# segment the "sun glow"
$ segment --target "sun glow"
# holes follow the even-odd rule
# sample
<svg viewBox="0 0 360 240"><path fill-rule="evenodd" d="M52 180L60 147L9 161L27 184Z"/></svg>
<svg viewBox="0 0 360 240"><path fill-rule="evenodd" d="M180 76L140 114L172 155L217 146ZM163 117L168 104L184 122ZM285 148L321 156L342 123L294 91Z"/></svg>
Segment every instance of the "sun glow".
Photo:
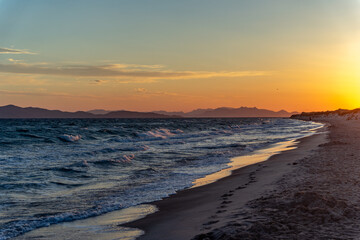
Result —
<svg viewBox="0 0 360 240"><path fill-rule="evenodd" d="M335 75L336 79L336 83L333 90L338 101L342 101L345 105L350 107L348 108L358 108L360 105L360 37L358 41L353 41L352 43L348 44L344 51L345 54L340 58L339 65L336 71Z"/></svg>

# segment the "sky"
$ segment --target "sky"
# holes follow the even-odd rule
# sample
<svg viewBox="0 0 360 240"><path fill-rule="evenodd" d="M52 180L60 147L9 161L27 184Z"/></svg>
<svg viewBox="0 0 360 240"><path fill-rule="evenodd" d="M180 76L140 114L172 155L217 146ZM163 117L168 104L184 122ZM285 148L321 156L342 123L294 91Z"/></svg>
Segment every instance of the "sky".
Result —
<svg viewBox="0 0 360 240"><path fill-rule="evenodd" d="M273 110L304 111L331 110L341 108L350 109L360 107L360 0L206 0L76 0L0 0L0 105L14 104L23 107L32 106L71 111L92 109L150 111L156 110L179 111L188 111L199 108L236 107L242 106L264 108Z"/></svg>

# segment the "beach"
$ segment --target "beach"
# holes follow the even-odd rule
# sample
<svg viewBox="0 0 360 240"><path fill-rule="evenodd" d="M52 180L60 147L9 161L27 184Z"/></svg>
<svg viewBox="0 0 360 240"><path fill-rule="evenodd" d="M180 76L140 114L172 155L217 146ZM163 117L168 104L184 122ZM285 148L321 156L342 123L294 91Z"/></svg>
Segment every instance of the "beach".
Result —
<svg viewBox="0 0 360 240"><path fill-rule="evenodd" d="M327 126L319 130L318 134L301 139L296 148L271 157L269 160L238 169L230 176L211 184L196 188L182 191L164 200L153 203L158 207L159 211L144 218L125 225L142 229L146 232L140 239L355 239L359 233L359 226L360 186L359 165L360 153L357 143L360 133L360 124L357 120L332 119L322 120Z"/></svg>
<svg viewBox="0 0 360 240"><path fill-rule="evenodd" d="M154 203L159 209L159 211L144 218L134 222L126 224L126 226L143 229L146 234L138 239L191 239L195 237L197 239L228 239L237 235L241 224L247 226L250 219L248 219L249 215L243 213L249 208L247 204L277 189L277 182L286 179L285 175L290 173L298 168L298 162L314 153L320 144L326 143L326 132L324 127L317 134L299 140L295 149L285 151L279 154L272 156L269 160L251 165L235 170L232 175L221 179L211 184L178 192L178 193L166 199ZM253 222L257 222L260 218L251 220Z"/></svg>

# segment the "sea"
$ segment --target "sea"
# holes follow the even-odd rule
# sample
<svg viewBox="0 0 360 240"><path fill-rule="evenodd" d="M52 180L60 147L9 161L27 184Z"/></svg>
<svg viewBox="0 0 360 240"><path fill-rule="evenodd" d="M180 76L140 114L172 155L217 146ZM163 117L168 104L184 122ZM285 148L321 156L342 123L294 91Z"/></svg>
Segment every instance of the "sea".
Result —
<svg viewBox="0 0 360 240"><path fill-rule="evenodd" d="M88 218L161 199L183 189L192 187L196 180L229 167L228 163L236 156L243 156L278 143L297 139L314 134L314 129L321 127L319 123L283 118L226 118L222 119L41 119L16 119L0 120L0 239L9 239L33 230L55 224Z"/></svg>

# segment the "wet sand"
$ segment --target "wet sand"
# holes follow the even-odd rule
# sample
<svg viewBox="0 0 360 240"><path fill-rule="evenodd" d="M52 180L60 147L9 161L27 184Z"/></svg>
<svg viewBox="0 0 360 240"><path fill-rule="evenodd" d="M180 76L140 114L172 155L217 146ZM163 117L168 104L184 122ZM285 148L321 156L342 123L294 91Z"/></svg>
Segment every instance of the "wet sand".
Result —
<svg viewBox="0 0 360 240"><path fill-rule="evenodd" d="M291 183L298 179L306 180L301 174L302 164L311 159L316 162L316 155L325 148L320 146L325 146L328 139L326 128L322 128L319 133L302 139L297 142L297 148L272 156L269 160L251 165L235 170L231 175L210 184L181 191L171 197L153 203L158 207L159 211L134 222L125 224L126 227L140 228L146 232L139 239L163 240L206 239L267 239L272 237L264 230L256 230L258 223L267 225L274 220L267 216L261 214L266 204L262 203L263 199L274 194L282 199L281 192L284 186L282 182ZM277 209L270 210L270 208L265 211L268 211L281 211ZM288 184L284 184L290 188L293 187Z"/></svg>

